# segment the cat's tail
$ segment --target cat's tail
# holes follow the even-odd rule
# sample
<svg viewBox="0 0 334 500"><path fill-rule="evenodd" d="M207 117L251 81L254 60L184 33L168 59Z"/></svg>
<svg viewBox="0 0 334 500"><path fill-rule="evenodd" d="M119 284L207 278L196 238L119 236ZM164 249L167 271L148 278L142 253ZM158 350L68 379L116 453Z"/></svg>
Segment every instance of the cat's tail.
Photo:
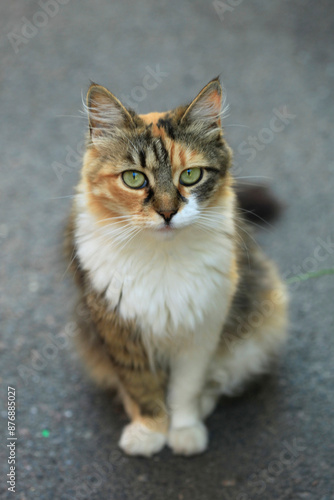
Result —
<svg viewBox="0 0 334 500"><path fill-rule="evenodd" d="M239 206L243 213L244 217L250 221L255 223L260 226L266 223L276 220L279 216L284 208L284 204L280 202L269 187L264 185L250 186L243 185L243 186L237 184L235 188L237 195Z"/></svg>

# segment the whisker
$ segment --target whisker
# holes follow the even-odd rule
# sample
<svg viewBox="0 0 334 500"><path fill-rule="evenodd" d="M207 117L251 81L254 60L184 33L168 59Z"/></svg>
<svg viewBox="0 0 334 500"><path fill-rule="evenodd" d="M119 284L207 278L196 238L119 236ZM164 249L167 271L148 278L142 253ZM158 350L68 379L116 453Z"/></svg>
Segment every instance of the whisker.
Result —
<svg viewBox="0 0 334 500"><path fill-rule="evenodd" d="M73 198L77 195L75 193L74 195L70 195L57 197L53 198L49 198L49 200L55 200L69 198Z"/></svg>
<svg viewBox="0 0 334 500"><path fill-rule="evenodd" d="M74 115L54 115L55 118L61 118L66 117L66 118L68 117L73 118L86 119L86 116Z"/></svg>
<svg viewBox="0 0 334 500"><path fill-rule="evenodd" d="M260 248L259 244L256 241L252 235L243 227L239 225L235 222L234 222L236 226L239 229L245 232L249 238L253 241L258 248ZM238 220L239 222L239 219Z"/></svg>
<svg viewBox="0 0 334 500"><path fill-rule="evenodd" d="M221 219L226 219L227 217L225 213L216 212L212 211L208 212L205 212L200 214L200 215L210 217L211 215L215 217L219 217Z"/></svg>
<svg viewBox="0 0 334 500"><path fill-rule="evenodd" d="M129 221L120 220L113 222L109 222L105 225L104 226L100 226L99 229L101 232L101 234L107 234L111 232L112 234L114 231L118 232L130 227L134 225Z"/></svg>
<svg viewBox="0 0 334 500"><path fill-rule="evenodd" d="M128 239L123 246L119 249L120 251L124 249L126 245L128 245L133 238L140 233L142 229L140 228L136 228L136 229L133 235L128 238Z"/></svg>
<svg viewBox="0 0 334 500"><path fill-rule="evenodd" d="M98 220L97 222L102 222L111 220L129 218L129 221L131 217L132 219L132 215L125 215L123 216L115 216L103 219Z"/></svg>
<svg viewBox="0 0 334 500"><path fill-rule="evenodd" d="M243 186L250 186L259 187L259 183L247 181L239 181L239 179L235 186L237 188L242 185Z"/></svg>
<svg viewBox="0 0 334 500"><path fill-rule="evenodd" d="M63 196L52 198L47 198L50 200L64 199L67 198L74 198L76 197L78 193L74 193L76 194ZM90 192L85 192L85 194L93 194Z"/></svg>
<svg viewBox="0 0 334 500"><path fill-rule="evenodd" d="M224 124L223 128L230 127L239 127L246 128L250 129L250 126L249 126L242 124Z"/></svg>
<svg viewBox="0 0 334 500"><path fill-rule="evenodd" d="M217 234L217 229L209 226L200 221L196 221L195 224L196 224L202 229L208 233L213 234Z"/></svg>
<svg viewBox="0 0 334 500"><path fill-rule="evenodd" d="M242 179L251 179L262 178L270 180L274 180L271 177L262 175L255 175L253 176L245 176L239 177L235 177L233 178L237 180Z"/></svg>
<svg viewBox="0 0 334 500"><path fill-rule="evenodd" d="M75 248L73 248L70 259L70 261L65 271L61 277L60 281L62 281L64 278L66 274L70 268L76 257L76 253ZM75 274L77 270L77 269L76 269ZM78 268L78 266L76 267Z"/></svg>
<svg viewBox="0 0 334 500"><path fill-rule="evenodd" d="M133 228L133 226L129 223L125 225L120 227L113 228L109 231L104 231L103 234L107 236L115 236L117 237L127 231Z"/></svg>
<svg viewBox="0 0 334 500"><path fill-rule="evenodd" d="M112 245L117 245L119 251L120 250L126 245L119 246L125 241L126 242L137 230L138 232L138 228L131 228L122 234L114 238L106 235L104 235L106 241L108 242Z"/></svg>
<svg viewBox="0 0 334 500"><path fill-rule="evenodd" d="M271 228L273 228L275 227L263 218L251 210L244 209L238 206L237 211L240 211L244 213L248 213L251 214L256 217L264 223ZM260 225L255 223L254 221L248 220L247 221L248 223L253 224L261 229L268 230L268 229Z"/></svg>
<svg viewBox="0 0 334 500"><path fill-rule="evenodd" d="M124 240L131 232L131 230L127 230L129 231L125 234L116 236L117 237L112 237L108 235L102 234L96 236L104 242L104 243L108 243L112 245L113 246L117 246L124 241ZM95 252L92 253L94 253L98 252L101 248L96 248ZM85 242L85 238L80 239ZM88 239L88 240L92 237L88 237L86 240Z"/></svg>

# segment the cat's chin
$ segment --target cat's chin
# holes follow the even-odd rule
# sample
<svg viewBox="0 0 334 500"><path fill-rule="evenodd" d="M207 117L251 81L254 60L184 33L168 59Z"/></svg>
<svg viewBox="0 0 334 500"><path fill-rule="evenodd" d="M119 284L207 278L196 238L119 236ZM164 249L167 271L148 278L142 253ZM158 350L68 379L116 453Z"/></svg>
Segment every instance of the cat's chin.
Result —
<svg viewBox="0 0 334 500"><path fill-rule="evenodd" d="M168 240L172 239L175 235L177 231L177 229L169 226L164 226L164 227L154 230L154 236L160 240Z"/></svg>

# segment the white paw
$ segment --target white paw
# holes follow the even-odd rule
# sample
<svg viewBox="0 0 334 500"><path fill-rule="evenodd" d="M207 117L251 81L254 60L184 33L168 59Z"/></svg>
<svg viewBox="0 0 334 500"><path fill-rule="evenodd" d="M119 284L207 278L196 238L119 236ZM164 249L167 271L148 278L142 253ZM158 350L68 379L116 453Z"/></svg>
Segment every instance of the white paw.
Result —
<svg viewBox="0 0 334 500"><path fill-rule="evenodd" d="M140 455L148 457L160 451L164 446L166 442L166 436L161 433L152 431L140 422L133 422L124 427L119 443L120 448L126 453L130 455Z"/></svg>
<svg viewBox="0 0 334 500"><path fill-rule="evenodd" d="M207 430L205 426L201 421L191 426L172 429L169 431L168 440L168 444L172 449L175 454L179 454L188 456L201 453L207 448L208 440L208 435Z"/></svg>

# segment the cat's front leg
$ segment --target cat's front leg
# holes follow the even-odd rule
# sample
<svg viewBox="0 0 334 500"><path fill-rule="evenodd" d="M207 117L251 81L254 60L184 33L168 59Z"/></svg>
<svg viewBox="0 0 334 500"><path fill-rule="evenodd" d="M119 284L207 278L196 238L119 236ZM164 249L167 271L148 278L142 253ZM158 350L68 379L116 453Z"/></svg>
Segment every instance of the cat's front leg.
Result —
<svg viewBox="0 0 334 500"><path fill-rule="evenodd" d="M197 341L194 340L191 345L187 345L173 356L171 363L171 371L168 395L168 400L170 413L170 428L168 436L168 444L176 454L189 455L197 454L203 452L207 448L208 440L208 435L207 430L201 419L199 404L199 397L205 381L206 372L219 338L220 330L218 329L211 335L199 336Z"/></svg>
<svg viewBox="0 0 334 500"><path fill-rule="evenodd" d="M132 422L124 427L119 443L120 448L126 453L130 455L140 455L148 457L160 451L165 445L167 441L168 421L168 417L165 404L165 394L163 380L164 377L157 373L153 373L149 370L131 370L126 373L123 372L120 378L123 379L121 383L121 394L124 406Z"/></svg>
<svg viewBox="0 0 334 500"><path fill-rule="evenodd" d="M98 327L97 344L110 364L110 370L117 379L117 384L124 407L131 421L123 430L119 443L120 448L129 455L140 455L148 457L160 451L166 445L169 422L165 401L168 376L167 371L158 366L152 369L146 350L140 336L135 334L136 325L129 322L125 322L115 313L109 313L107 320L102 316L102 320L97 316L93 317Z"/></svg>
<svg viewBox="0 0 334 500"><path fill-rule="evenodd" d="M119 445L124 452L130 455L140 455L148 457L160 451L166 444L169 424L169 420L165 402L167 389L168 375L167 371L156 362L152 368L147 351L141 337L138 333L138 325L133 321L124 321L117 311L108 311L104 302L92 292L84 300L89 313L89 321L86 330L83 325L80 341L80 348L96 377L102 382L113 382L118 391L131 422L123 428Z"/></svg>

